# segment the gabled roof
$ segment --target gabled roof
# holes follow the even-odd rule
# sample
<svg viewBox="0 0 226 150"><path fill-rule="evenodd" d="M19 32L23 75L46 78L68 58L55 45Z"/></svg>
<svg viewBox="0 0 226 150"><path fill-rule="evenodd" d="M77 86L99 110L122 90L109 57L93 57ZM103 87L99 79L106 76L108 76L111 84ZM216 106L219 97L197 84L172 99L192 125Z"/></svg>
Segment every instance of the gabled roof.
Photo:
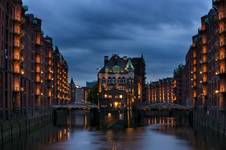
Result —
<svg viewBox="0 0 226 150"><path fill-rule="evenodd" d="M134 67L131 61L131 59L128 59L128 61L125 69L128 71L133 71L134 69Z"/></svg>
<svg viewBox="0 0 226 150"><path fill-rule="evenodd" d="M112 74L116 73L125 72L123 73L134 71L134 67L130 58L125 57L121 57L117 55L113 55L105 65L100 71L100 73L114 73Z"/></svg>

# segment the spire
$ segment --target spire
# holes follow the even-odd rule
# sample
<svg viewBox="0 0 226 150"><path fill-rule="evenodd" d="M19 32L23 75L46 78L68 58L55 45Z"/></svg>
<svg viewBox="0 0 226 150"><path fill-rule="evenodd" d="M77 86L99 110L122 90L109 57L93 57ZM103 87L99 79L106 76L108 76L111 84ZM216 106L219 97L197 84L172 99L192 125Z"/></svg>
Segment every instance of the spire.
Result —
<svg viewBox="0 0 226 150"><path fill-rule="evenodd" d="M75 84L73 80L73 78L71 78L71 80L70 84L76 85Z"/></svg>
<svg viewBox="0 0 226 150"><path fill-rule="evenodd" d="M57 46L55 46L55 52L59 53L59 50Z"/></svg>

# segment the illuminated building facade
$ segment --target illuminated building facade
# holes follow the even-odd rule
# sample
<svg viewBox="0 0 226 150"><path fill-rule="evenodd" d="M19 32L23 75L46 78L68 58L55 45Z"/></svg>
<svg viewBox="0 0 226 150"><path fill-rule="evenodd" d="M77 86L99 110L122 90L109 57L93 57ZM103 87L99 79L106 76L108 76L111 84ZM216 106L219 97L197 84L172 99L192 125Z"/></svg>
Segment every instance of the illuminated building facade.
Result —
<svg viewBox="0 0 226 150"><path fill-rule="evenodd" d="M23 65L22 58L22 51L23 47L22 42L22 38L23 9L21 0L5 0L0 2L0 13L1 11L0 20L0 57L0 96L1 102L0 100L1 115L9 117L10 113L14 110L18 110L21 106L21 85L20 81L21 79L22 63Z"/></svg>
<svg viewBox="0 0 226 150"><path fill-rule="evenodd" d="M53 78L54 82L54 104L65 104L70 103L71 97L70 89L70 85L68 82L68 65L63 56L59 51L60 50L56 47L53 54L53 58L54 68L53 66L54 74Z"/></svg>
<svg viewBox="0 0 226 150"><path fill-rule="evenodd" d="M174 103L175 101L174 91L173 84L173 78L167 78L154 82L152 82L148 85L147 86L148 91L147 92L148 94L147 99L149 103Z"/></svg>
<svg viewBox="0 0 226 150"><path fill-rule="evenodd" d="M226 91L226 85L225 62L225 44L226 36L225 32L226 28L226 0L213 0L213 8L209 12L209 13L201 18L201 27L197 35L193 36L192 45L189 50L186 57L185 73L186 79L186 87L187 95L186 99L191 100L193 106L206 107L225 108L226 102L225 104L226 97L225 95Z"/></svg>
<svg viewBox="0 0 226 150"><path fill-rule="evenodd" d="M28 8L22 4L22 0L4 0L0 2L0 39L0 113L3 118L9 118L15 116L15 114L19 115L23 114L26 115L35 109L44 108L53 104L54 92L54 84L58 78L54 78L54 74L58 73L53 71L53 66L57 66L61 61L54 60L53 53L54 55L52 39L44 36L41 25L41 19L35 17L31 14L25 14ZM68 72L67 73L68 68L64 60L64 64L62 67L63 74L59 84L62 84L63 91L68 90L64 93L69 93L69 85L67 80ZM69 96L64 96L66 101L71 97Z"/></svg>
<svg viewBox="0 0 226 150"><path fill-rule="evenodd" d="M145 88L145 63L143 57L143 56L139 58L135 58L121 57L117 55L113 55L110 59L106 56L105 55L104 66L98 73L98 85L99 103L99 107L102 109L114 110L121 109L130 109L137 103L142 102L142 101L145 97L144 98Z"/></svg>

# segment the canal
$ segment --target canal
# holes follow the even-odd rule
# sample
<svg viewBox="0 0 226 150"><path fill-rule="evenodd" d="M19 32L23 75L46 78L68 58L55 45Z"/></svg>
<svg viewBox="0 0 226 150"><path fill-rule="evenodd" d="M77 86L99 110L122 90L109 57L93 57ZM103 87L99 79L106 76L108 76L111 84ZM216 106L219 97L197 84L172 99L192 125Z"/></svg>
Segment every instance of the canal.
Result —
<svg viewBox="0 0 226 150"><path fill-rule="evenodd" d="M219 135L203 130L203 131L192 128L188 121L182 117L182 119L175 117L152 117L144 118L138 123L131 125L126 128L103 129L99 127L90 126L89 115L85 113L76 113L71 116L57 121L56 125L50 124L50 125L21 138L12 140L8 143L2 144L0 149L7 150L78 150L225 150L226 146L225 139Z"/></svg>

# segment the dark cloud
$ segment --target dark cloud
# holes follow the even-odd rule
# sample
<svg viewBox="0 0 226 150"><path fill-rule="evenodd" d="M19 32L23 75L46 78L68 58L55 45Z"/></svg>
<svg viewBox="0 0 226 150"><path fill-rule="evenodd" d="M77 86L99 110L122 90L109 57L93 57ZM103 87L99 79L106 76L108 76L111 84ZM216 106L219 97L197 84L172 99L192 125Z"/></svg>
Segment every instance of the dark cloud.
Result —
<svg viewBox="0 0 226 150"><path fill-rule="evenodd" d="M191 36L196 33L200 23L200 17L206 14L210 8L211 4L211 0L141 0L53 0L40 0L36 1L32 0L24 0L24 3L30 7L29 12L33 13L43 20L43 27L45 34L52 36L55 42L61 49L65 57L68 61L70 69L70 75L76 78L77 82L81 84L88 80L96 80L96 69L103 64L103 56L117 53L121 55L138 56L143 53L145 56L148 80L153 80L167 76L172 76L173 69L180 63L183 63L186 52L191 42Z"/></svg>

